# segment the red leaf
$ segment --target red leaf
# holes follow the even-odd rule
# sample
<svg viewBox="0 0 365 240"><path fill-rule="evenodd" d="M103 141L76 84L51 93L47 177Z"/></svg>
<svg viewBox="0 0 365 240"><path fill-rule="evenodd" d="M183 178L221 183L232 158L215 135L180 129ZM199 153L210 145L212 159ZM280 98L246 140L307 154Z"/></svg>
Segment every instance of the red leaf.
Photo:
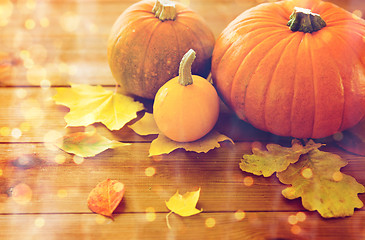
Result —
<svg viewBox="0 0 365 240"><path fill-rule="evenodd" d="M96 213L106 216L111 217L113 212L119 204L123 197L125 190L124 184L116 180L107 179L107 180L100 182L90 193L88 197L88 205L89 209Z"/></svg>

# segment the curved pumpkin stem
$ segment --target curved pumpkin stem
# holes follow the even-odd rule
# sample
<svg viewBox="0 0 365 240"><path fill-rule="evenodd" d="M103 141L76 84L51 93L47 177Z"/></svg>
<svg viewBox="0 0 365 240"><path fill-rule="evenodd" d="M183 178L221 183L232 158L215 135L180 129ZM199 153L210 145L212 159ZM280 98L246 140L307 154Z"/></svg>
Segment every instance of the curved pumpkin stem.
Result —
<svg viewBox="0 0 365 240"><path fill-rule="evenodd" d="M169 0L156 0L156 2L152 10L152 11L155 15L158 18L162 21L171 20L175 20L176 16L176 12L175 3Z"/></svg>
<svg viewBox="0 0 365 240"><path fill-rule="evenodd" d="M326 26L326 22L323 20L319 14L312 13L310 9L295 7L293 12L290 17L290 19L287 24L292 31L298 31L306 33L311 33L319 30Z"/></svg>
<svg viewBox="0 0 365 240"><path fill-rule="evenodd" d="M192 64L196 57L196 54L194 50L192 49L190 49L183 57L180 63L179 70L179 76L178 81L181 85L185 86L193 84L193 80L191 72L191 68Z"/></svg>

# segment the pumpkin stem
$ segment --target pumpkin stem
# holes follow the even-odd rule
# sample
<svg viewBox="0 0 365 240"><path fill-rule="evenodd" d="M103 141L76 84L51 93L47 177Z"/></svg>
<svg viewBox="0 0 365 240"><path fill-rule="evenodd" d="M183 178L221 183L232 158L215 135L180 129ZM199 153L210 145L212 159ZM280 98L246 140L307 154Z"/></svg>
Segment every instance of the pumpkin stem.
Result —
<svg viewBox="0 0 365 240"><path fill-rule="evenodd" d="M156 2L152 10L152 11L155 15L158 18L162 21L171 20L175 20L176 16L176 12L175 3L169 0L156 0Z"/></svg>
<svg viewBox="0 0 365 240"><path fill-rule="evenodd" d="M310 9L295 7L293 12L290 16L290 19L287 24L292 31L298 31L306 33L311 33L319 30L326 26L326 22L322 19L320 15L315 13L312 13Z"/></svg>
<svg viewBox="0 0 365 240"><path fill-rule="evenodd" d="M196 54L194 50L192 49L190 49L183 57L180 63L179 70L179 76L178 81L181 85L185 86L193 84L193 80L191 72L191 68L192 64L196 57Z"/></svg>

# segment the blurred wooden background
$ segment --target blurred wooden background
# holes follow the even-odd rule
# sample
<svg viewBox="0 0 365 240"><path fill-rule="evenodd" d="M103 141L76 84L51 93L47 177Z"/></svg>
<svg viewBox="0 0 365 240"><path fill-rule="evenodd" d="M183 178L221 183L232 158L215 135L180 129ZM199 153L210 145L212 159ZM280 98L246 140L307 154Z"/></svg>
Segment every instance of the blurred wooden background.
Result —
<svg viewBox="0 0 365 240"><path fill-rule="evenodd" d="M233 138L237 143L233 146L228 144L207 154L198 154L179 150L167 155L149 158L147 154L152 137L140 137L127 128L111 132L99 123L95 125L98 132L111 139L132 143L131 146L107 151L93 158L77 159L49 144L49 140L71 131L79 131L85 128L65 128L64 116L69 109L55 105L51 99L57 86L66 86L70 83L100 84L112 90L114 82L107 63L106 46L110 28L121 12L137 1L125 0L0 0L0 51L9 54L0 64L0 73L11 66L13 76L0 79L0 239L185 239L365 239L365 209L357 210L351 218L324 220L318 213L305 211L299 200L290 201L283 198L280 191L285 187L274 177L269 178L257 177L243 172L237 167L242 155L250 152L251 142L255 140L272 141L279 137L258 131L239 120L227 109L223 110L217 126L218 130ZM267 0L180 0L204 17L216 37L237 16L247 9ZM88 194L95 185L106 178L117 179L126 185L126 195L121 205L117 208L114 221L90 212L86 203ZM184 219L175 215L170 216L171 231L167 228L165 216L168 212L164 202L179 189L181 193L202 187L198 208L204 208L203 213ZM365 184L365 158L351 154L330 143L325 150L339 154L350 162L344 171L357 179L361 184ZM364 0L332 0L357 16L365 14ZM20 184L27 185L30 191L22 203L12 198L12 190ZM146 175L146 168L153 168L156 172L153 176ZM360 198L364 203L365 197L363 193Z"/></svg>

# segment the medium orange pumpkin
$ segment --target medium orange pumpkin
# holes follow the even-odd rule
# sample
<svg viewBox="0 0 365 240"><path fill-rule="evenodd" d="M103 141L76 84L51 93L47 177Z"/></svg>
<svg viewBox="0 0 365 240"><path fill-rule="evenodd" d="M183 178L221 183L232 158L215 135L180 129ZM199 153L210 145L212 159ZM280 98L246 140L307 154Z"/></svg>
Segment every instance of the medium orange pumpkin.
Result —
<svg viewBox="0 0 365 240"><path fill-rule="evenodd" d="M145 0L137 3L131 6L122 13L113 25L108 43L108 59L111 70L114 77L121 87L122 92L128 94L146 98L153 99L158 89L168 80L178 75L178 70L180 61L184 54L191 48L195 49L198 56L192 67L193 74L197 74L205 77L210 73L211 55L213 50L215 38L213 34L204 21L198 14L178 3L174 3L168 0Z"/></svg>
<svg viewBox="0 0 365 240"><path fill-rule="evenodd" d="M158 91L155 97L153 108L153 113L155 121L159 129L164 135L173 140L179 142L189 142L197 140L201 138L211 131L217 121L219 113L219 98L215 89L211 83L205 79L199 76L191 74L191 65L195 58L195 51L191 49L184 56L181 61L179 71L179 76L172 79L163 85Z"/></svg>
<svg viewBox="0 0 365 240"><path fill-rule="evenodd" d="M250 123L257 128L279 135L301 138L319 138L326 137L355 125L365 116L365 21L357 17L332 3L315 0L288 0L278 2L262 4L244 12L228 25L218 38L213 52L212 67L212 77L218 92L224 100L236 113L238 117Z"/></svg>

